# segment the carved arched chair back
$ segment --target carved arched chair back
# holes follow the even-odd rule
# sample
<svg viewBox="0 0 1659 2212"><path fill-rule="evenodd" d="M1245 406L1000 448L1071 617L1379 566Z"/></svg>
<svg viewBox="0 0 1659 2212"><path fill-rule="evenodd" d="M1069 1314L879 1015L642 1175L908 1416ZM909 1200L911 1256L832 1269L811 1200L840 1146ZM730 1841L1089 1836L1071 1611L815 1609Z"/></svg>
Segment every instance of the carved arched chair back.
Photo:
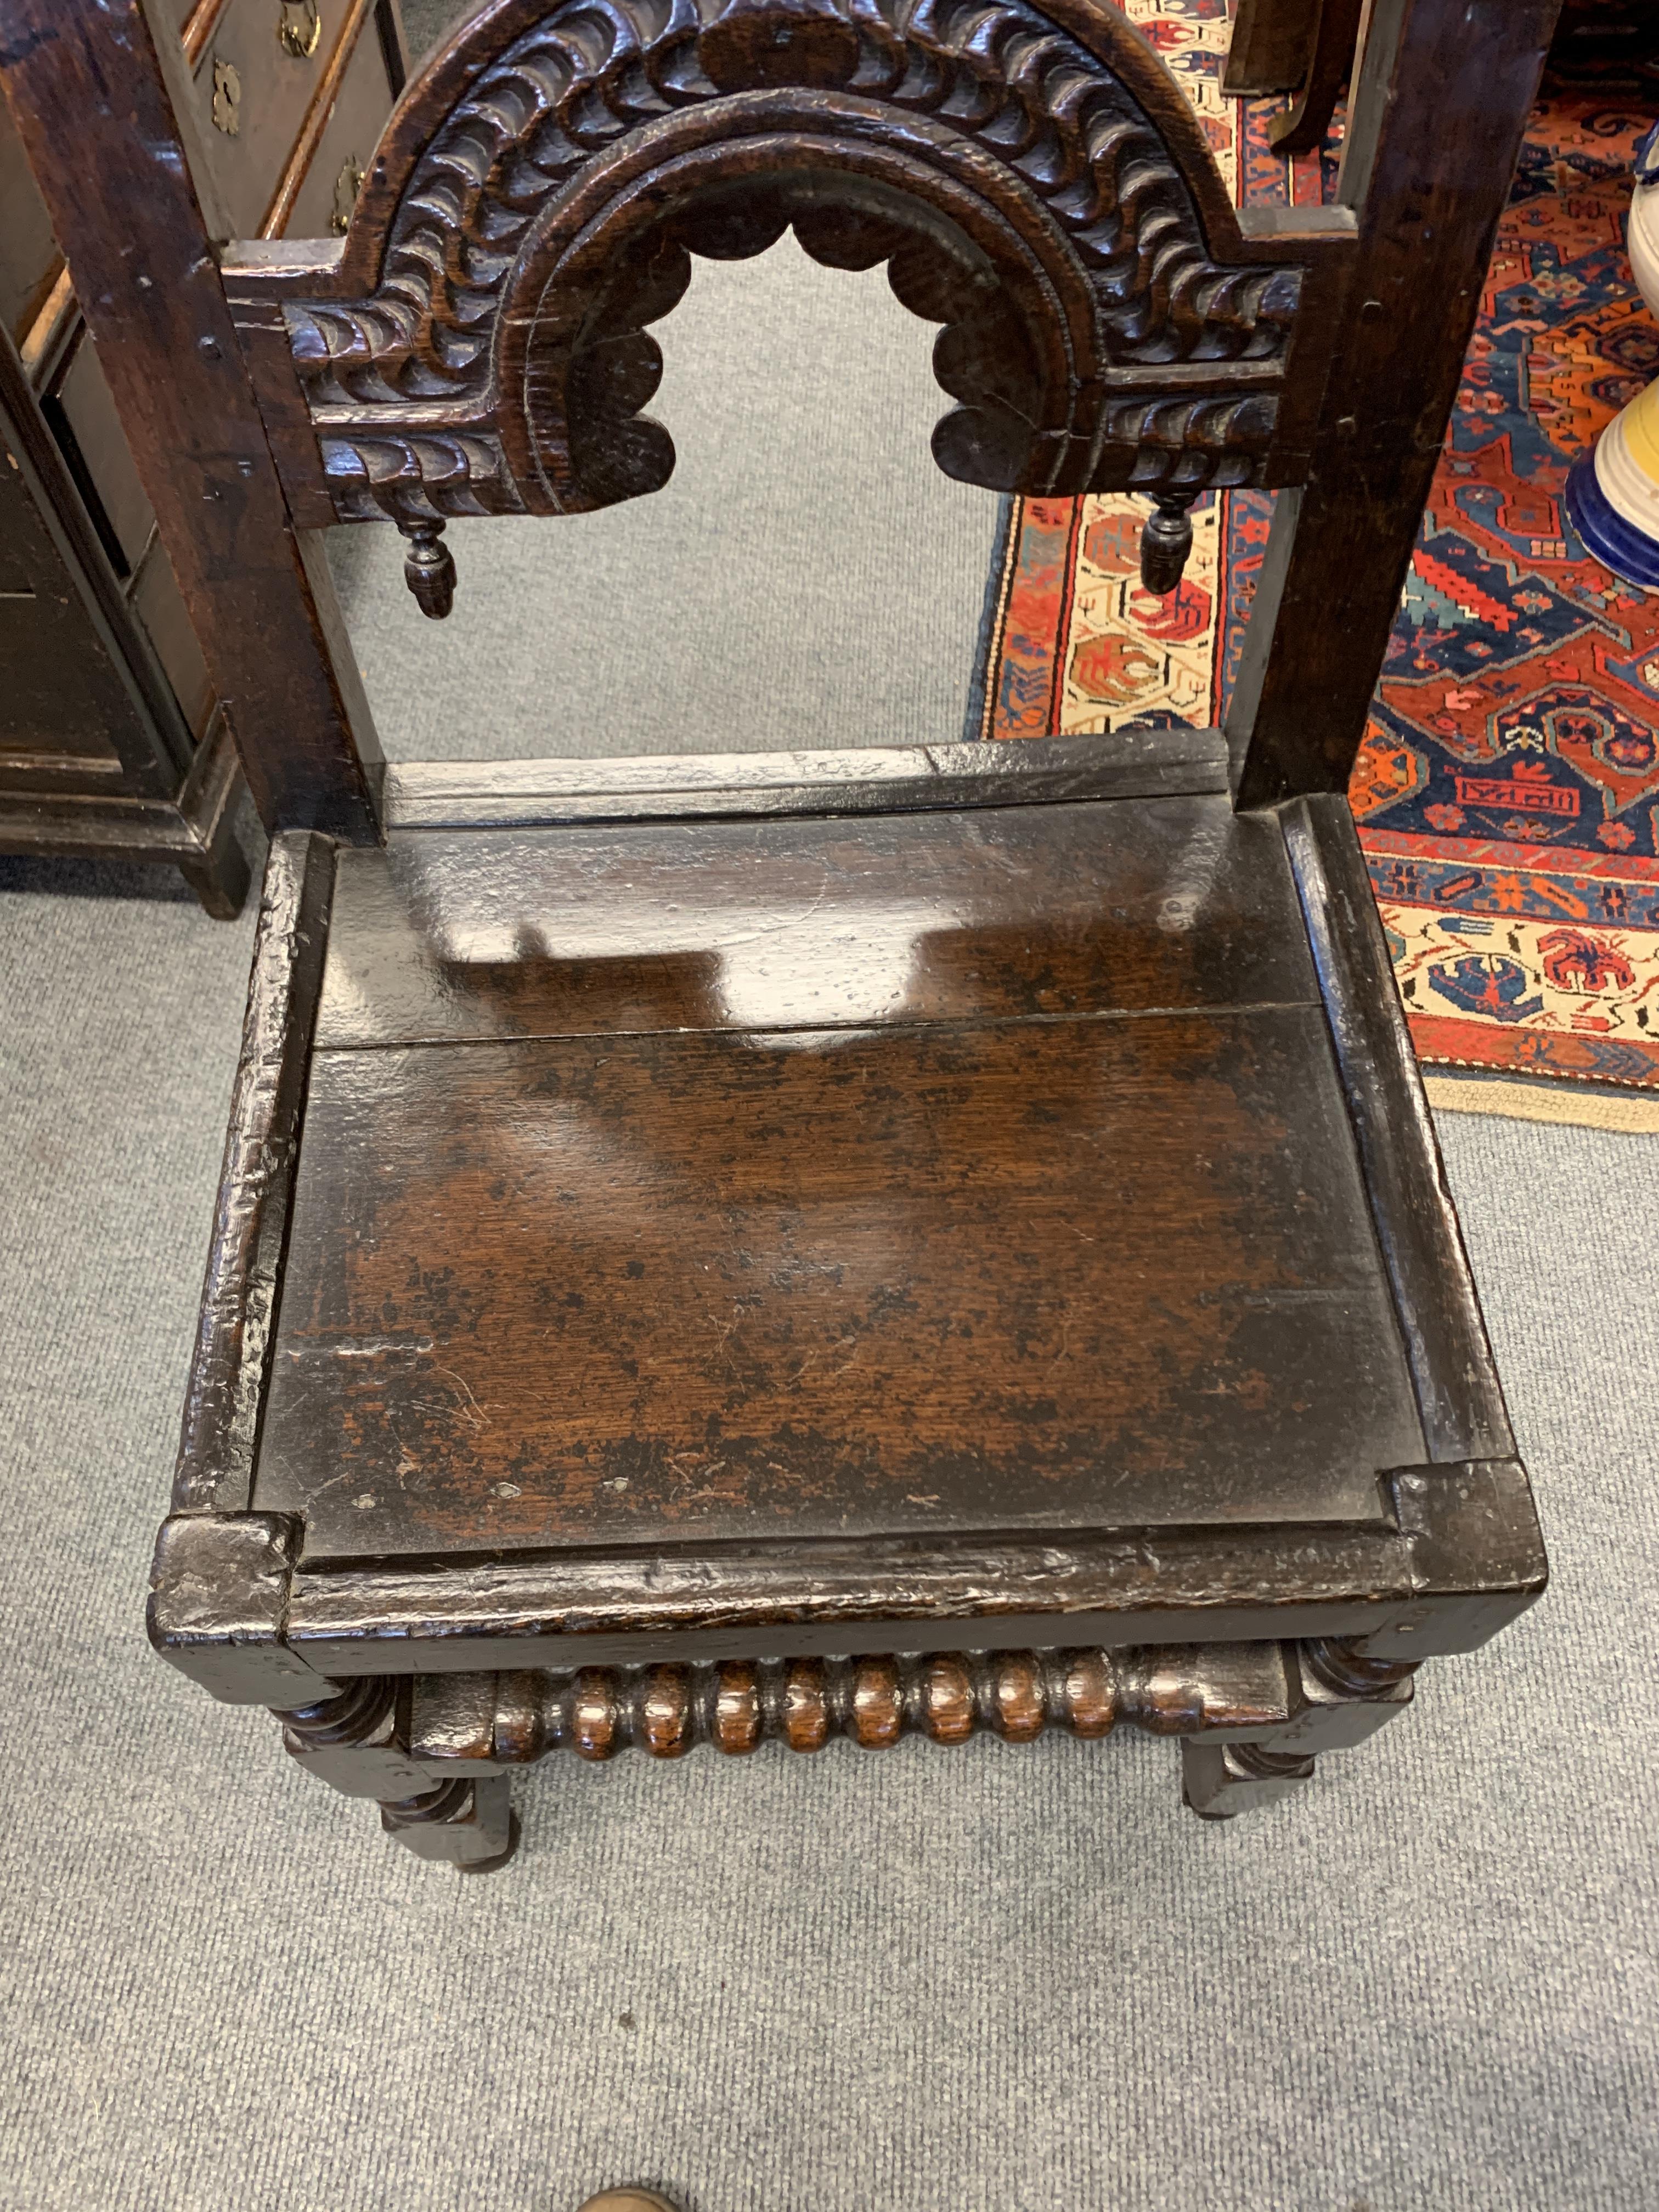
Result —
<svg viewBox="0 0 1659 2212"><path fill-rule="evenodd" d="M903 304L937 325L935 374L956 404L934 432L934 456L951 475L1005 491L1142 490L1155 502L1142 553L1150 584L1173 587L1191 537L1186 509L1209 486L1280 487L1227 730L1240 805L1346 788L1473 325L1480 283L1559 0L1370 0L1349 110L1338 205L1234 211L1185 97L1142 35L1101 0L489 0L417 74L392 118L343 241L236 242L204 191L175 39L152 37L144 0L4 0L0 76L49 204L265 822L377 839L379 749L315 532L336 522L390 517L410 536L410 579L429 613L446 611L453 573L439 533L455 515L579 513L658 488L672 466L672 442L646 413L659 365L651 330L684 290L690 255L757 253L788 227L821 262L888 270Z"/></svg>
<svg viewBox="0 0 1659 2212"><path fill-rule="evenodd" d="M1141 34L1112 8L1068 0L498 0L462 27L413 82L390 125L344 240L262 248L227 268L292 507L309 521L392 518L411 538L409 579L428 614L448 611L452 569L436 536L455 515L580 513L659 489L674 465L668 433L643 414L661 368L651 325L684 293L693 252L731 259L763 252L791 225L805 252L826 265L861 270L885 262L897 299L939 330L934 373L956 404L934 430L933 455L949 476L996 490L1057 494L1135 489L1157 501L1142 564L1152 589L1175 589L1191 538L1187 507L1212 487L1302 482L1356 238L1352 219L1285 210L1240 222L1185 97Z"/></svg>

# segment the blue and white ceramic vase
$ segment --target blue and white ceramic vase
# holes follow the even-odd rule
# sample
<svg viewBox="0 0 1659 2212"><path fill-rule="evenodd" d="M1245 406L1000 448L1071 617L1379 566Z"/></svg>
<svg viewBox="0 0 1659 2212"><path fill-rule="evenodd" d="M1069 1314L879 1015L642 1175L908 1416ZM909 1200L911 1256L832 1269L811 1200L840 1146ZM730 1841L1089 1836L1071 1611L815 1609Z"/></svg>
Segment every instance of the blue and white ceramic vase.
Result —
<svg viewBox="0 0 1659 2212"><path fill-rule="evenodd" d="M1572 467L1565 492L1568 516L1588 551L1620 577L1645 588L1659 588L1659 382L1654 383L1626 406ZM1636 283L1650 309L1659 316L1659 123L1638 145L1635 162L1635 187L1628 232L1628 246Z"/></svg>

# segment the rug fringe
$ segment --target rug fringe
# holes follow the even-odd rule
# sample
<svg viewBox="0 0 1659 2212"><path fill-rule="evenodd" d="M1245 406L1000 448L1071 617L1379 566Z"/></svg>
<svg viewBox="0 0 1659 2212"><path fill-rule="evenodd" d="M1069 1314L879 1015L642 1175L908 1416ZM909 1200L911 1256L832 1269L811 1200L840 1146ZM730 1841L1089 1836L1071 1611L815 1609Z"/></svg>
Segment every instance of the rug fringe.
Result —
<svg viewBox="0 0 1659 2212"><path fill-rule="evenodd" d="M1563 1083L1548 1084L1445 1076L1424 1069L1425 1089L1431 1106L1439 1111L1492 1115L1503 1117L1633 1133L1659 1133L1659 1097L1637 1096Z"/></svg>

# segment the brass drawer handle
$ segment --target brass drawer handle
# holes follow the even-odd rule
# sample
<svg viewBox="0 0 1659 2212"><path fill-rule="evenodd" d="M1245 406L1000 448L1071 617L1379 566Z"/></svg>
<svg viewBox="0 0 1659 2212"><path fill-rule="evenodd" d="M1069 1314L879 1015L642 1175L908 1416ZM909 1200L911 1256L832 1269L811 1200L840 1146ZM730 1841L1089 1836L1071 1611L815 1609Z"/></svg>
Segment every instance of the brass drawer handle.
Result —
<svg viewBox="0 0 1659 2212"><path fill-rule="evenodd" d="M347 233L354 207L364 181L364 173L354 153L346 159L335 182L331 227L335 234L343 236Z"/></svg>
<svg viewBox="0 0 1659 2212"><path fill-rule="evenodd" d="M315 53L323 31L319 0L279 0L280 14L277 39L284 52L296 58L307 59Z"/></svg>
<svg viewBox="0 0 1659 2212"><path fill-rule="evenodd" d="M213 63L211 119L215 127L226 136L239 135L241 89L240 76L234 65L216 58Z"/></svg>

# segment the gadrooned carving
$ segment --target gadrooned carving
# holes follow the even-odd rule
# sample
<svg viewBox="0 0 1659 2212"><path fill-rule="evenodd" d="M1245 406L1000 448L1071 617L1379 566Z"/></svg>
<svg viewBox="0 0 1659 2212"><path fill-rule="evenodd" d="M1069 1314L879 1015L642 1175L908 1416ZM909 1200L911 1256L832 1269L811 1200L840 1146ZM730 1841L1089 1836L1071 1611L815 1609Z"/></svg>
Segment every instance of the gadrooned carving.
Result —
<svg viewBox="0 0 1659 2212"><path fill-rule="evenodd" d="M429 68L395 119L343 251L340 295L283 298L294 358L342 519L391 514L407 529L462 514L580 512L658 488L673 465L668 434L641 415L661 367L647 330L683 294L694 251L733 258L763 250L791 224L808 252L834 266L887 266L900 301L939 325L935 374L959 404L936 428L933 451L946 472L997 489L1050 493L1135 487L1158 495L1168 524L1206 487L1262 480L1305 270L1243 239L1179 90L1117 12L1060 0L1052 15L1012 0L495 0ZM1178 556L1178 532L1165 528L1160 559Z"/></svg>

